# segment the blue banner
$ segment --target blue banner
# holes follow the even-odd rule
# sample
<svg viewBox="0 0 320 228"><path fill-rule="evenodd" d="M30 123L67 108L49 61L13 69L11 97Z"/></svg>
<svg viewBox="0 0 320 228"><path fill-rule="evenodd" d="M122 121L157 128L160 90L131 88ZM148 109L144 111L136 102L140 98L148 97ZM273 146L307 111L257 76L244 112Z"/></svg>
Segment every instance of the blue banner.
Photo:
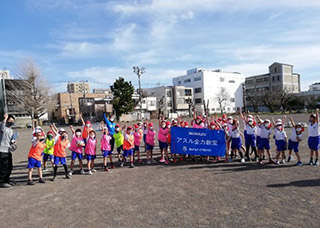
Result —
<svg viewBox="0 0 320 228"><path fill-rule="evenodd" d="M226 148L225 131L221 130L197 129L191 128L171 127L171 152L178 154L198 155L209 156L217 156L224 157Z"/></svg>

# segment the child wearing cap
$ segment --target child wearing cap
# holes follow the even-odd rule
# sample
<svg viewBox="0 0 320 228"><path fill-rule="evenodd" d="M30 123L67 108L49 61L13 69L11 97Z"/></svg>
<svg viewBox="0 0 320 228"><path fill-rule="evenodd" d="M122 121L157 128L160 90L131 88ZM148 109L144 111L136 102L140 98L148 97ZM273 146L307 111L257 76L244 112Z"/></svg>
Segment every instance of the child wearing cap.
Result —
<svg viewBox="0 0 320 228"><path fill-rule="evenodd" d="M54 172L52 181L54 181L56 177L59 163L61 163L63 166L65 171L65 175L66 179L69 179L68 170L66 160L66 150L70 145L67 132L63 129L61 129L58 131L54 123L52 126L52 129L55 134L56 134L54 148Z"/></svg>
<svg viewBox="0 0 320 228"><path fill-rule="evenodd" d="M160 162L163 163L167 164L169 163L168 152L167 150L168 146L168 138L169 130L166 125L166 122L162 116L160 116L159 121L159 127L158 136L159 146L161 154Z"/></svg>
<svg viewBox="0 0 320 228"><path fill-rule="evenodd" d="M244 163L245 161L243 154L240 149L241 149L242 144L241 137L243 137L243 134L240 132L239 123L237 119L235 121L234 119L232 126L232 130L230 131L231 141L231 160L230 160L231 162L233 158L238 152L240 155L241 159L241 163Z"/></svg>
<svg viewBox="0 0 320 228"><path fill-rule="evenodd" d="M121 167L123 167L125 163L127 157L129 156L130 160L130 168L134 168L133 161L133 156L134 140L134 136L132 133L132 127L130 126L128 126L126 132L123 132L124 134L123 151Z"/></svg>
<svg viewBox="0 0 320 228"><path fill-rule="evenodd" d="M302 133L304 130L301 123L297 123L296 125L291 116L290 119L292 126L292 132L289 141L288 146L289 154L288 161L289 163L292 159L292 149L295 153L298 161L295 165L296 166L300 166L302 165L301 158L299 152L299 143L302 139Z"/></svg>
<svg viewBox="0 0 320 228"><path fill-rule="evenodd" d="M146 136L146 140L147 158L147 164L155 163L155 160L153 158L153 151L155 143L155 139L156 133L154 129L154 126L152 122L151 121L148 125L148 130Z"/></svg>
<svg viewBox="0 0 320 228"><path fill-rule="evenodd" d="M80 174L84 174L83 166L83 162L82 149L85 145L85 144L82 137L81 130L82 129L78 129L74 130L73 126L71 124L70 127L73 137L72 138L71 144L69 149L72 152L71 157L70 170L69 175L71 176L73 173L73 169L75 161L78 158L80 170Z"/></svg>
<svg viewBox="0 0 320 228"><path fill-rule="evenodd" d="M318 152L320 143L320 139L319 120L319 109L316 109L316 113L315 114L311 114L309 118L309 122L308 131L309 131L308 144L310 151L310 158L309 165L319 165L319 159L318 161L319 154ZM313 164L313 156L315 153L315 160Z"/></svg>
<svg viewBox="0 0 320 228"><path fill-rule="evenodd" d="M118 162L121 162L121 153L124 140L124 137L121 130L120 131L120 126L118 123L115 127L115 134L113 135L113 139L114 138L117 151ZM121 129L123 130L125 127L125 126Z"/></svg>
<svg viewBox="0 0 320 228"><path fill-rule="evenodd" d="M244 128L244 134L246 150L246 154L245 154L247 161L250 161L250 155L249 151L251 146L251 150L254 152L255 156L255 160L258 161L258 155L256 145L256 137L257 129L256 124L254 120L252 115L248 115L247 118L240 110L240 115L243 120Z"/></svg>
<svg viewBox="0 0 320 228"><path fill-rule="evenodd" d="M275 164L275 163L272 159L270 148L270 144L271 128L271 124L270 120L266 119L265 121L262 121L258 115L257 118L261 128L261 133L259 147L259 162L257 163L262 164L263 157L264 151L266 151L269 159L269 164Z"/></svg>
<svg viewBox="0 0 320 228"><path fill-rule="evenodd" d="M32 145L29 151L28 158L28 185L33 185L35 184L33 180L32 179L32 172L34 168L37 168L39 177L39 183L45 183L44 179L43 181L41 166L41 156L42 152L46 146L45 141L44 143L45 138L43 136L41 131L39 130L35 130L34 133L34 138L32 142Z"/></svg>
<svg viewBox="0 0 320 228"><path fill-rule="evenodd" d="M89 132L93 130L92 126L90 121L87 121L85 122L81 114L80 116L80 120L81 118L83 128L82 137L85 144L87 143L88 133Z"/></svg>
<svg viewBox="0 0 320 228"><path fill-rule="evenodd" d="M109 171L108 167L107 166L107 157L109 157L111 168L113 169L114 167L112 159L112 155L111 144L112 137L109 133L108 128L109 127L103 126L103 122L101 123L103 131L101 137L100 141L102 156L103 154L103 161L104 169L105 171Z"/></svg>
<svg viewBox="0 0 320 228"><path fill-rule="evenodd" d="M196 128L200 129L205 128L204 122L203 118L199 115L196 115L196 111L194 108L193 113L193 123L192 127L195 128Z"/></svg>
<svg viewBox="0 0 320 228"><path fill-rule="evenodd" d="M275 122L273 118L272 117L272 121L274 126L274 133L276 148L277 148L276 163L278 166L281 162L281 164L285 164L285 152L287 148L287 136L285 131L284 130L283 123L281 119L279 119ZM279 161L280 155L281 157L281 161ZM286 119L286 117L283 118Z"/></svg>
<svg viewBox="0 0 320 228"><path fill-rule="evenodd" d="M93 172L97 172L96 171L94 168L94 161L96 158L96 146L97 142L96 138L96 134L94 130L91 130L90 133L88 127L87 129L88 133L86 134L88 135L87 142L85 148L85 152L87 160L87 164L88 174L91 175L92 175Z"/></svg>
<svg viewBox="0 0 320 228"><path fill-rule="evenodd" d="M134 157L136 153L137 154L138 162L138 163L142 163L142 161L140 155L140 149L141 141L143 136L143 132L141 128L140 129L139 125L134 125L134 135L133 133L134 137Z"/></svg>
<svg viewBox="0 0 320 228"><path fill-rule="evenodd" d="M47 165L48 158L51 162L53 168L54 165L54 143L55 141L53 135L54 137L54 135L53 131L49 131L48 130L47 135L45 142L46 147L44 148L43 155L43 170L44 172L47 171Z"/></svg>

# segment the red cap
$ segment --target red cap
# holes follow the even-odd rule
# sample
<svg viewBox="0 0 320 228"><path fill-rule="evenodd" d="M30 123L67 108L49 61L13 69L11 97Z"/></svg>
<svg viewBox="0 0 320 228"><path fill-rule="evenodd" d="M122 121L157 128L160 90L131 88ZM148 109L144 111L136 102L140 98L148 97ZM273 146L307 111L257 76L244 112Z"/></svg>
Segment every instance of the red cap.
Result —
<svg viewBox="0 0 320 228"><path fill-rule="evenodd" d="M210 124L210 126L217 125L212 121Z"/></svg>
<svg viewBox="0 0 320 228"><path fill-rule="evenodd" d="M86 124L91 124L91 122L90 121L86 121Z"/></svg>
<svg viewBox="0 0 320 228"><path fill-rule="evenodd" d="M129 126L128 125L127 130L132 130L132 128L133 127Z"/></svg>
<svg viewBox="0 0 320 228"><path fill-rule="evenodd" d="M196 116L196 119L202 119L201 116L197 115L199 116Z"/></svg>
<svg viewBox="0 0 320 228"><path fill-rule="evenodd" d="M134 127L136 129L140 128L139 127L139 125L135 124Z"/></svg>
<svg viewBox="0 0 320 228"><path fill-rule="evenodd" d="M119 127L120 129L120 125L118 124L117 123L115 127Z"/></svg>
<svg viewBox="0 0 320 228"><path fill-rule="evenodd" d="M185 123L185 126L189 126L189 124L186 120L184 123Z"/></svg>
<svg viewBox="0 0 320 228"><path fill-rule="evenodd" d="M170 126L171 124L168 120L166 123L166 126Z"/></svg>
<svg viewBox="0 0 320 228"><path fill-rule="evenodd" d="M152 122L148 124L148 127L153 127L154 126Z"/></svg>
<svg viewBox="0 0 320 228"><path fill-rule="evenodd" d="M52 134L53 136L53 132L50 130L46 133L48 134Z"/></svg>

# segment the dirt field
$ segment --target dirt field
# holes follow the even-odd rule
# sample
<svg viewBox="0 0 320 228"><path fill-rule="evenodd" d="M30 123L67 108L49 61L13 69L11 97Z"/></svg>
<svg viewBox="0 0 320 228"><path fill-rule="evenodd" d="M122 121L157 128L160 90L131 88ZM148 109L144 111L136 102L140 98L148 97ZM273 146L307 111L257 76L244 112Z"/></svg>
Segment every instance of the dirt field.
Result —
<svg viewBox="0 0 320 228"><path fill-rule="evenodd" d="M309 159L309 153L307 147L307 132L300 147L301 154L305 165L298 167L293 166L296 162L296 157L292 163L278 166L272 165L258 165L253 162L243 164L237 161L228 164L222 163L197 162L187 161L177 164L170 164L166 166L159 163L152 165L138 165L133 169L117 167L109 172L103 172L101 155L97 160L98 172L91 175L78 175L78 166L70 180L64 179L63 167L59 167L60 175L55 182L51 182L52 170L46 172L44 176L46 183L33 186L27 186L27 156L30 146L31 130L19 130L18 149L14 154L14 169L12 177L17 181L17 185L9 189L0 189L2 201L0 209L1 227L132 227L319 227L319 221L320 167L306 165ZM307 122L307 115L294 115L296 122L300 121ZM274 141L272 140L273 155L275 155ZM290 136L291 129L286 129ZM155 154L160 155L157 148ZM36 170L34 174L36 180Z"/></svg>

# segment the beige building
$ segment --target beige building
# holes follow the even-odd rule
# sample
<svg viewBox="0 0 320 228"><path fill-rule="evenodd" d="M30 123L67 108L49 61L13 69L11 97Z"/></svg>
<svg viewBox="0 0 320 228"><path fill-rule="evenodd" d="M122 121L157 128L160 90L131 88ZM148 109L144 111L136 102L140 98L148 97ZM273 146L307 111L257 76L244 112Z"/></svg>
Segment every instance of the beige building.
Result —
<svg viewBox="0 0 320 228"><path fill-rule="evenodd" d="M276 62L269 66L269 73L247 77L245 80L245 96L247 101L247 105L246 105L249 110L252 108L250 102L251 98L255 98L261 96L269 92L273 92L275 93L284 91L288 93L299 93L301 88L300 85L300 75L293 72L293 65ZM263 106L261 110L263 112Z"/></svg>
<svg viewBox="0 0 320 228"><path fill-rule="evenodd" d="M89 93L90 91L90 89L89 82L69 82L67 86L67 92L70 93Z"/></svg>
<svg viewBox="0 0 320 228"><path fill-rule="evenodd" d="M102 116L104 112L111 114L112 112L112 108L111 99L107 98L105 94L96 94L90 93L86 94L86 98L85 99L82 93L56 93L53 97L56 101L56 103L52 110L50 114L52 120L61 124L69 124L78 123L80 119L80 112L85 120L98 121L102 121Z"/></svg>

